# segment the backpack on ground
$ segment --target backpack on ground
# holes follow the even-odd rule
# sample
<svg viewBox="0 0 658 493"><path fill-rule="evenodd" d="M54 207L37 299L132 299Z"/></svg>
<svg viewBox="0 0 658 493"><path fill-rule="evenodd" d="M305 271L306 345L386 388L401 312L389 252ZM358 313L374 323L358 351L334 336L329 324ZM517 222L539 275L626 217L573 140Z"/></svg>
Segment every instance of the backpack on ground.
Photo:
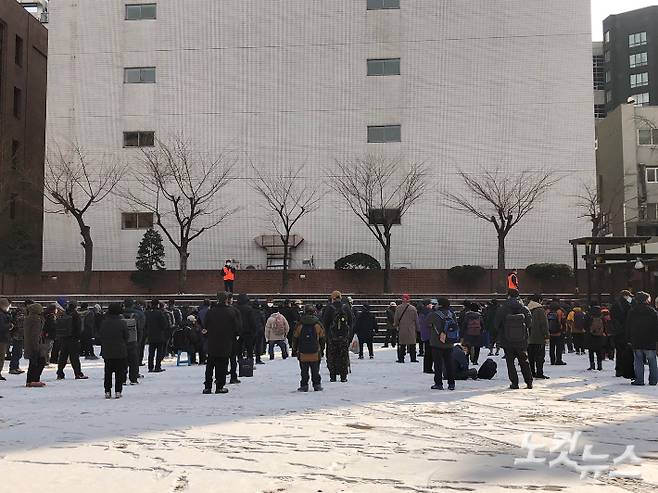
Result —
<svg viewBox="0 0 658 493"><path fill-rule="evenodd" d="M557 312L552 311L547 312L548 326L548 330L550 335L557 335L561 334L562 330L561 324Z"/></svg>
<svg viewBox="0 0 658 493"><path fill-rule="evenodd" d="M516 314L509 314L505 317L504 328L505 340L512 345L521 345L527 343L528 337L528 333L526 325L525 315L521 312Z"/></svg>
<svg viewBox="0 0 658 493"><path fill-rule="evenodd" d="M460 338L460 333L459 326L452 313L453 312L444 313L440 311L438 313L439 318L443 321L443 331L446 335L446 343L451 343L453 344L459 342Z"/></svg>
<svg viewBox="0 0 658 493"><path fill-rule="evenodd" d="M55 326L56 339L64 339L72 336L73 330L73 322L72 317L69 313L65 313L59 317L56 321Z"/></svg>
<svg viewBox="0 0 658 493"><path fill-rule="evenodd" d="M591 336L600 337L605 335L605 327L603 319L598 317L592 319L590 328L590 332Z"/></svg>
<svg viewBox="0 0 658 493"><path fill-rule="evenodd" d="M135 343L138 341L137 326L137 322L135 318L134 319L134 314L130 313L131 314L124 314L123 318L128 328L128 334L129 334L128 338L127 343Z"/></svg>
<svg viewBox="0 0 658 493"><path fill-rule="evenodd" d="M330 331L331 336L332 340L347 340L349 337L349 331L350 329L348 319L346 315L343 307L341 306L337 311L331 324Z"/></svg>
<svg viewBox="0 0 658 493"><path fill-rule="evenodd" d="M579 333L583 333L585 330L585 316L584 312L580 311L578 311L574 313L574 319L573 332Z"/></svg>
<svg viewBox="0 0 658 493"><path fill-rule="evenodd" d="M497 371L497 363L493 359L489 358L483 362L477 373L478 379L485 379L489 380L493 378Z"/></svg>
<svg viewBox="0 0 658 493"><path fill-rule="evenodd" d="M302 325L299 338L298 349L299 354L315 354L319 353L319 345L316 332L315 325L307 324Z"/></svg>
<svg viewBox="0 0 658 493"><path fill-rule="evenodd" d="M473 316L468 319L466 330L466 335L471 336L480 336L482 332L481 318L476 314L478 316Z"/></svg>

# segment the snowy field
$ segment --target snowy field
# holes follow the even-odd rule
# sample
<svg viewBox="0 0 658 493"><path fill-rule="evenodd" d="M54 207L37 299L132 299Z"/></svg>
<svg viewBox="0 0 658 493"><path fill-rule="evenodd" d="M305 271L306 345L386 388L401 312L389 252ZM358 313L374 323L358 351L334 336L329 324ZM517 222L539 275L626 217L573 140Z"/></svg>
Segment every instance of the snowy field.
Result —
<svg viewBox="0 0 658 493"><path fill-rule="evenodd" d="M102 362L82 362L90 380L76 382L67 368L67 379L57 383L53 366L45 370L43 380L49 385L42 389L26 389L24 376L8 375L0 387L0 475L4 491L21 492L149 493L190 492L332 492L527 491L575 492L598 491L658 491L658 387L635 387L613 376L613 362L605 361L603 372L587 372L586 356L566 355L567 367L545 367L550 380L536 382L534 390L509 390L504 361L498 358L499 370L493 381L457 382L457 391L430 391L432 376L422 374L420 364L396 364L394 350L378 349L374 360L353 360L349 383L329 383L326 367L322 370L324 392L297 393L298 367L296 360L277 360L258 367L253 378L245 378L226 395L202 395L203 367L177 367L168 359L165 374L148 374L139 386L125 387L123 400L103 399ZM578 446L562 455L568 465L548 466L560 454L539 448L535 457L548 459L542 464L515 464L515 459L526 459L529 453L521 445L526 432L536 433L530 442L559 447L555 434L582 432ZM614 478L606 469L598 479L581 479L576 464L598 464L606 468L632 444L643 464L617 468L624 475L641 473L641 479ZM583 445L592 444L591 455L610 455L609 459L583 460Z"/></svg>

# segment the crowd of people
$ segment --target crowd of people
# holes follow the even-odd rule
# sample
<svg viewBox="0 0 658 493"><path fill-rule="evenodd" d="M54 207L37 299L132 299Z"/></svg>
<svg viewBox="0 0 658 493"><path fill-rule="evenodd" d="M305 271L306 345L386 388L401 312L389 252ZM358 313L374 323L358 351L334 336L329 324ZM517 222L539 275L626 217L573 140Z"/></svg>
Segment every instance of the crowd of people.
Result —
<svg viewBox="0 0 658 493"><path fill-rule="evenodd" d="M45 307L28 299L13 306L7 298L0 298L0 382L5 359L9 360L9 374L18 375L25 373L20 367L21 356L28 360L26 387L42 388L41 373L46 365L56 365L57 380L63 380L69 363L75 379L86 379L79 359L96 360L95 346L99 346L105 367L104 389L106 398L121 398L124 384L137 385L143 377L139 368L145 365L149 373L163 373L162 361L167 354L179 358L186 352L187 364L206 364L203 394L211 394L214 382L216 394L228 393L227 384L240 384L239 376L253 376L254 365L264 364L262 357L275 358L274 348L279 347L282 358L297 357L300 368L300 392L323 390L319 366L324 357L331 381L347 382L350 371L350 349L362 360L367 347L369 359L374 358L373 343L379 322L368 304L355 308L352 299L335 290L326 305L287 301L279 305L250 299L246 294L219 293L216 300L206 300L198 307L178 306L175 301L142 303L131 299L109 305L105 311L98 305L81 304L62 298ZM517 362L527 389L532 389L534 379L548 379L544 369L547 349L550 365L567 365L562 356L567 352L588 357L588 371L602 371L604 360L615 360L615 376L631 379L634 386L645 384L645 365L649 367L648 385L658 384L656 353L658 341L658 314L648 293L623 291L610 306L574 304L534 295L524 304L517 289L511 287L506 300L492 300L484 306L465 300L458 311L447 298L427 299L414 303L406 293L399 304L392 302L385 311L386 328L384 347L397 346L397 363L416 362L423 358L422 371L434 376L433 390L443 390L445 378L448 390L454 390L456 380L492 378L496 372L495 357L503 350L511 389L519 389ZM480 365L482 347L489 350L487 357Z"/></svg>

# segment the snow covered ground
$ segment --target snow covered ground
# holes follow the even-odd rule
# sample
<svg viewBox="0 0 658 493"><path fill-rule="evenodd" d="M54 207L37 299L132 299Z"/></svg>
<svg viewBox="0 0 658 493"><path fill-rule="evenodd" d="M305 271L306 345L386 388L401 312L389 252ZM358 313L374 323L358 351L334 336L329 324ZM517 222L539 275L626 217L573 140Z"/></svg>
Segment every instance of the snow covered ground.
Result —
<svg viewBox="0 0 658 493"><path fill-rule="evenodd" d="M0 386L0 474L4 491L25 492L239 492L311 492L546 491L569 492L604 491L658 491L658 387L631 387L627 380L613 378L613 362L605 361L603 372L587 372L586 356L567 355L567 367L546 367L551 380L536 382L535 389L510 391L503 360L498 357L499 371L494 381L457 382L457 391L430 391L432 377L423 374L419 364L396 364L393 350L377 349L375 360L353 360L349 383L331 383L323 366L324 392L297 393L298 367L296 360L275 360L257 368L254 378L245 378L226 395L202 395L203 367L167 367L165 374L148 374L140 386L126 387L123 400L103 399L102 362L82 362L90 380L75 381L69 368L66 381L55 381L54 367L44 372L45 389L26 389L24 376L9 376ZM568 457L583 465L583 445L592 444L591 454L610 454L609 459L590 463L609 464L631 444L643 461L640 466L623 466L620 471L642 473L642 480L611 478L606 471L598 480L584 479L570 466L514 464L528 455L521 445L525 432L537 433L531 441L555 446L554 433L583 432L578 446ZM535 456L553 459L560 454L541 449Z"/></svg>

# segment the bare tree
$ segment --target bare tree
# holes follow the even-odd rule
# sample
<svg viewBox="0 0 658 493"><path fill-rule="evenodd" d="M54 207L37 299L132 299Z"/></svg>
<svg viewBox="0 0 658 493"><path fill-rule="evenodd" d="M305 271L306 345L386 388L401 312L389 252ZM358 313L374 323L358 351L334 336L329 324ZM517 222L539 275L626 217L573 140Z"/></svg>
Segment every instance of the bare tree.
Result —
<svg viewBox="0 0 658 493"><path fill-rule="evenodd" d="M542 199L545 194L558 180L553 171L510 171L497 168L493 170L487 169L481 169L474 173L470 174L460 170L459 175L463 180L465 191L460 194L447 193L447 204L451 209L467 213L491 223L496 230L498 241L498 275L501 290L505 284L505 263L506 257L505 240L511 229L528 215Z"/></svg>
<svg viewBox="0 0 658 493"><path fill-rule="evenodd" d="M104 158L96 160L89 157L85 150L77 142L63 149L55 144L46 157L44 184L44 196L55 208L48 213L70 214L77 222L82 239L81 245L84 250L84 270L80 290L84 293L89 291L93 266L93 243L90 226L85 222L85 215L94 206L101 203L113 192L125 173L126 166L117 162L106 162Z"/></svg>
<svg viewBox="0 0 658 493"><path fill-rule="evenodd" d="M251 187L260 195L265 207L271 214L271 223L282 241L283 251L282 292L286 292L288 288L288 264L291 232L295 226L303 217L316 211L318 207L320 196L318 188L305 182L302 173L304 166L295 169L291 167L278 176L265 176L252 162L252 168L256 175L256 180Z"/></svg>
<svg viewBox="0 0 658 493"><path fill-rule="evenodd" d="M209 230L217 226L236 210L227 208L218 203L218 193L231 182L235 160L221 151L217 156L209 157L192 149L189 142L179 135L168 142L157 140L154 149L143 149L142 167L133 172L134 187L124 192L124 196L134 205L154 214L155 221L179 255L178 293L185 293L186 286L190 243Z"/></svg>
<svg viewBox="0 0 658 493"><path fill-rule="evenodd" d="M398 158L389 158L372 155L335 162L335 167L329 170L327 185L339 195L347 206L363 223L375 237L383 249L385 259L384 292L391 293L391 235L393 226L400 223L405 214L420 200L427 187L426 176L428 172L424 163L406 162Z"/></svg>
<svg viewBox="0 0 658 493"><path fill-rule="evenodd" d="M609 226L609 221L611 213L611 208L604 208L601 202L599 194L595 187L588 185L583 185L583 190L581 194L575 196L576 202L576 206L579 211L579 218L587 219L591 224L591 231L592 237L598 237L603 236L607 233Z"/></svg>

